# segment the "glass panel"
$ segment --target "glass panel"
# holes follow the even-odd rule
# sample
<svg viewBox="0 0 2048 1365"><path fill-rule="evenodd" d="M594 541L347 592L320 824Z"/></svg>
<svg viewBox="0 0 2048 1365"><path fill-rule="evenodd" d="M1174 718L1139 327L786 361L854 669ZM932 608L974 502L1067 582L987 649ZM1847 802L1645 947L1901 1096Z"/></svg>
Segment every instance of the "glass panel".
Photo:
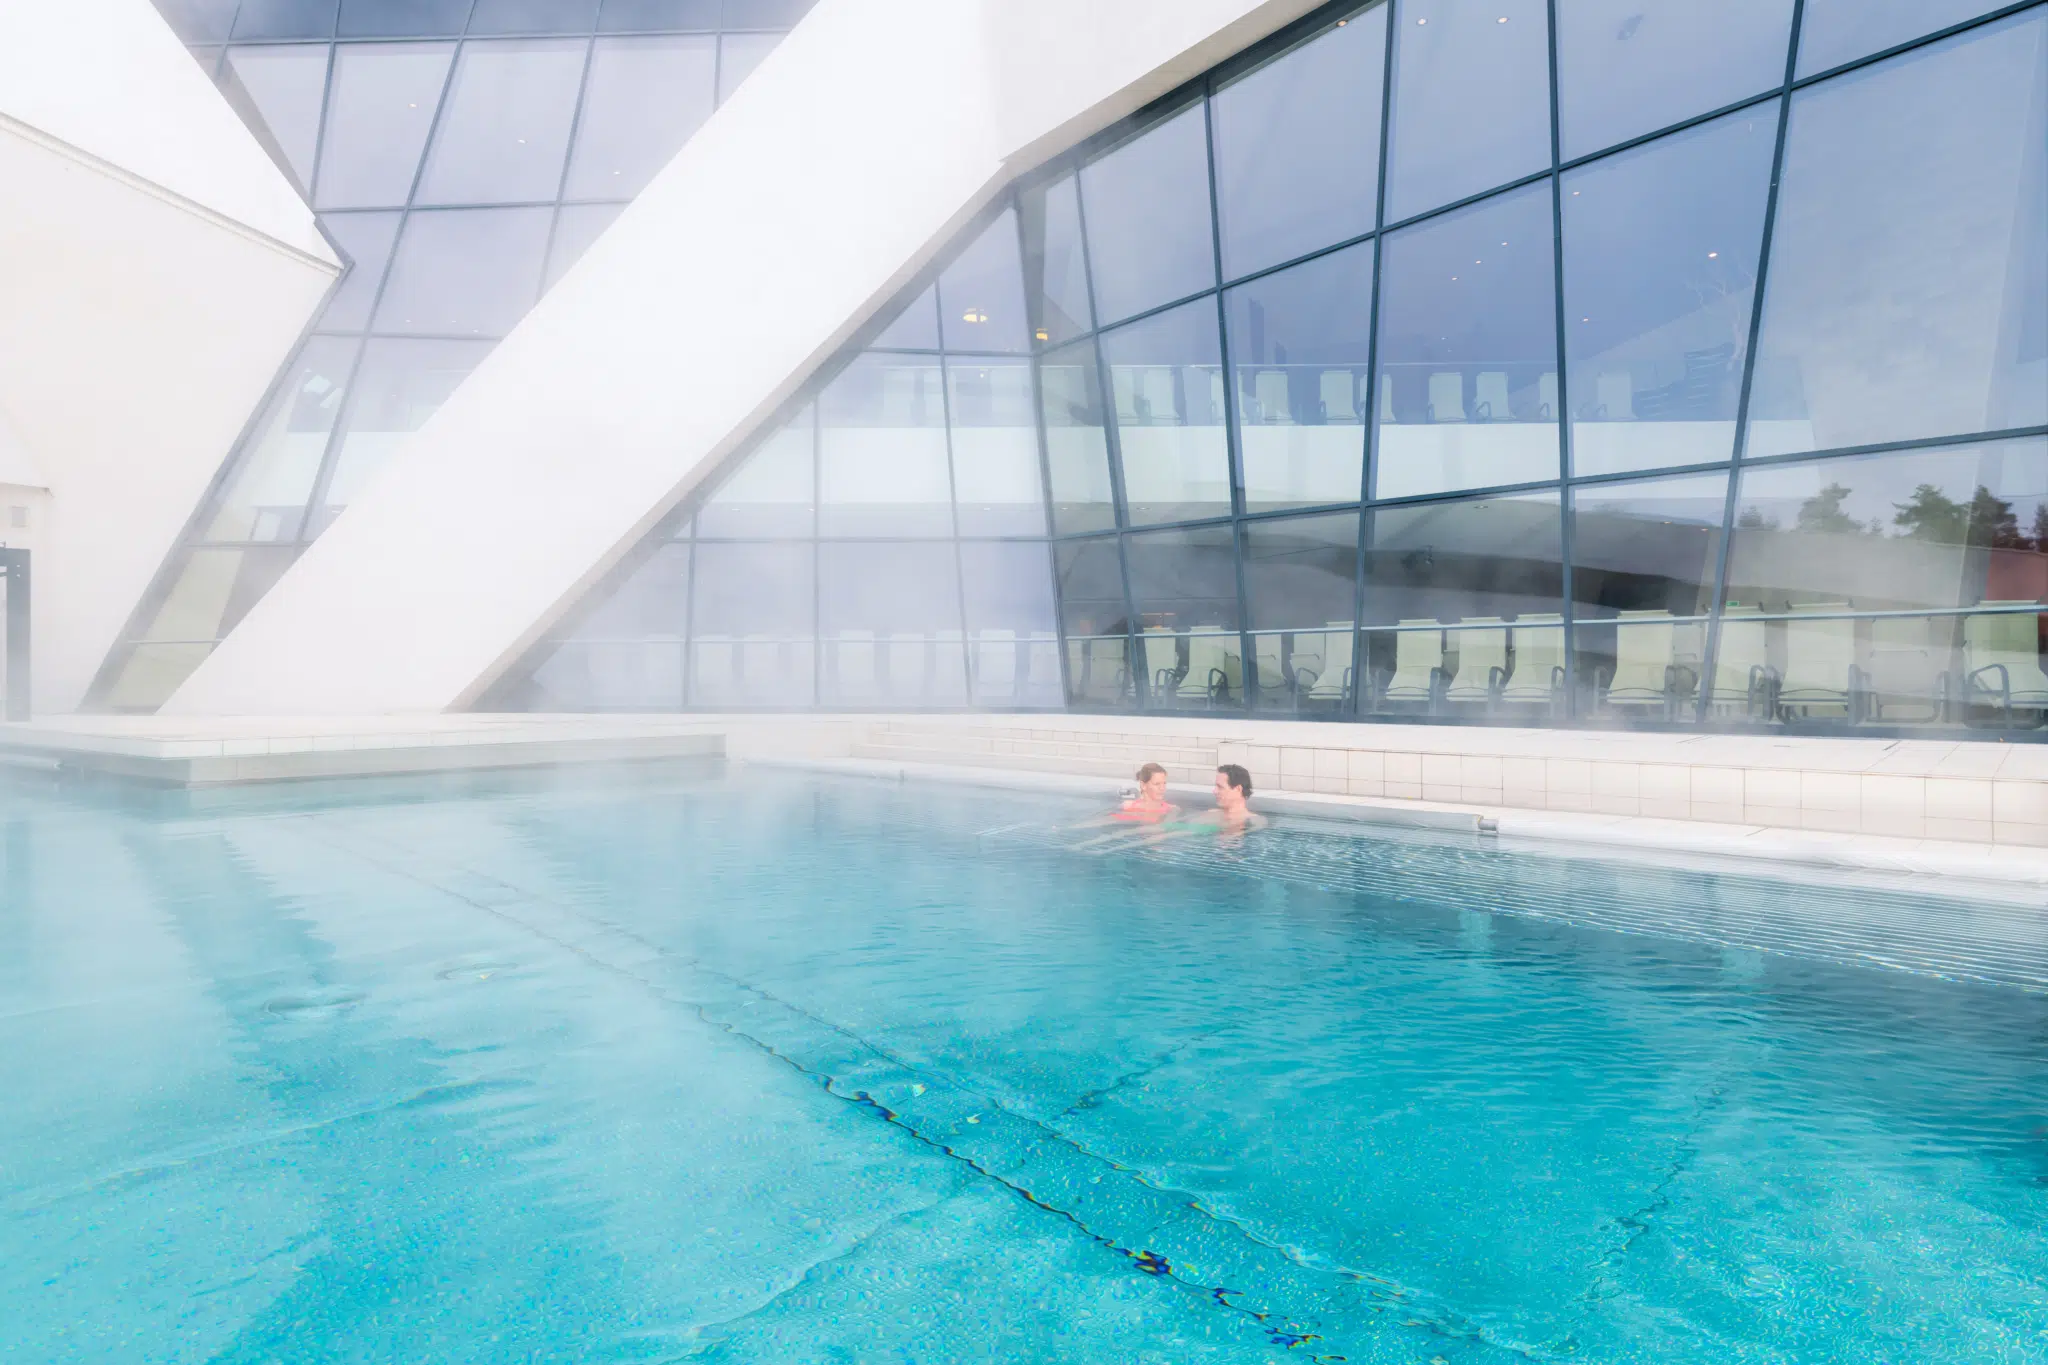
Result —
<svg viewBox="0 0 2048 1365"><path fill-rule="evenodd" d="M455 35L462 32L470 7L470 0L342 0L338 32L340 37L405 37Z"/></svg>
<svg viewBox="0 0 2048 1365"><path fill-rule="evenodd" d="M1079 218L1079 203L1075 177L1071 176L1020 192L1026 298L1034 340L1041 343L1066 341L1093 328Z"/></svg>
<svg viewBox="0 0 2048 1365"><path fill-rule="evenodd" d="M1102 345L1113 388L1126 503L1132 524L1184 520L1228 514L1232 506L1216 308L1213 299L1202 299L1103 335Z"/></svg>
<svg viewBox="0 0 2048 1365"><path fill-rule="evenodd" d="M282 575L299 553L297 545L242 549L194 549L169 594L142 638L154 642L217 641L225 636Z"/></svg>
<svg viewBox="0 0 2048 1365"><path fill-rule="evenodd" d="M2000 429L2048 422L2048 13L2035 11L1805 90L1794 98L1752 399L1748 454L1765 455Z"/></svg>
<svg viewBox="0 0 2048 1365"><path fill-rule="evenodd" d="M1229 349L1236 382L1240 456L1246 511L1357 501L1361 497L1365 439L1363 420L1370 363L1373 245L1367 242L1231 289L1226 296Z"/></svg>
<svg viewBox="0 0 2048 1365"><path fill-rule="evenodd" d="M990 706L1058 706L1062 698L1049 546L1042 542L962 542L959 549L968 639L968 658L973 702Z"/></svg>
<svg viewBox="0 0 2048 1365"><path fill-rule="evenodd" d="M1085 342L1046 354L1040 362L1041 397L1054 529L1059 535L1107 529L1115 523L1105 424L1094 342Z"/></svg>
<svg viewBox="0 0 2048 1365"><path fill-rule="evenodd" d="M1337 22L1307 42L1217 92L1213 104L1217 190L1224 276L1231 279L1373 229L1376 205L1388 5Z"/></svg>
<svg viewBox="0 0 2048 1365"><path fill-rule="evenodd" d="M1230 528L1218 526L1131 535L1125 542L1132 597L1143 628L1198 629L1237 630L1239 622L1238 595L1233 538Z"/></svg>
<svg viewBox="0 0 2048 1365"><path fill-rule="evenodd" d="M212 651L213 643L194 644L146 644L132 647L107 695L107 706L114 711L154 711L161 706Z"/></svg>
<svg viewBox="0 0 2048 1365"><path fill-rule="evenodd" d="M1241 706L1246 698L1242 640L1236 633L1239 615L1233 534L1227 526L1134 535L1126 540L1127 564L1141 631L1140 647L1150 705L1182 707Z"/></svg>
<svg viewBox="0 0 2048 1365"><path fill-rule="evenodd" d="M1264 633L1254 636L1255 696L1263 709L1307 713L1348 710L1354 691L1354 634L1356 575L1359 564L1360 518L1352 514L1247 523L1244 529L1243 563L1250 628Z"/></svg>
<svg viewBox="0 0 2048 1365"><path fill-rule="evenodd" d="M718 101L723 104L781 40L781 33L768 34L727 34L722 38L718 87Z"/></svg>
<svg viewBox="0 0 2048 1365"><path fill-rule="evenodd" d="M691 705L809 705L815 701L814 622L814 547L808 543L751 544L699 542L696 549L691 648Z"/></svg>
<svg viewBox="0 0 2048 1365"><path fill-rule="evenodd" d="M315 336L308 341L249 442L244 460L204 537L218 541L270 541L296 538L359 345L355 340Z"/></svg>
<svg viewBox="0 0 2048 1365"><path fill-rule="evenodd" d="M977 362L951 358L947 363L954 485L960 534L1044 536L1046 523L1029 361Z"/></svg>
<svg viewBox="0 0 2048 1365"><path fill-rule="evenodd" d="M1742 475L1729 570L1729 606L1780 613L1823 604L1837 610L1888 611L1965 607L1987 602L2048 601L2048 438L1755 468Z"/></svg>
<svg viewBox="0 0 2048 1365"><path fill-rule="evenodd" d="M251 128L267 139L274 156L287 169L302 192L311 183L327 74L329 48L323 45L295 46L239 47L229 50L223 78L223 89Z"/></svg>
<svg viewBox="0 0 2048 1365"><path fill-rule="evenodd" d="M533 673L520 702L523 709L557 712L587 710L671 711L680 708L684 695L683 643L679 641L571 641L560 644Z"/></svg>
<svg viewBox="0 0 2048 1365"><path fill-rule="evenodd" d="M1004 210L946 269L938 282L944 345L950 350L1023 352L1030 350L1023 290L1016 211Z"/></svg>
<svg viewBox="0 0 2048 1365"><path fill-rule="evenodd" d="M408 215L374 327L382 333L503 336L523 317L536 299L553 211L544 207L497 209L450 209L417 211Z"/></svg>
<svg viewBox="0 0 2048 1365"><path fill-rule="evenodd" d="M810 8L814 0L724 0L723 23L730 28L761 28L786 29L794 26Z"/></svg>
<svg viewBox="0 0 2048 1365"><path fill-rule="evenodd" d="M592 205L564 205L558 211L542 290L549 288L578 260L617 217L626 205L620 204L596 204Z"/></svg>
<svg viewBox="0 0 2048 1365"><path fill-rule="evenodd" d="M2009 0L1806 0L1802 22L1799 76L1811 75L1914 39L2003 7Z"/></svg>
<svg viewBox="0 0 2048 1365"><path fill-rule="evenodd" d="M318 208L402 206L407 202L454 50L453 44L405 44L344 45L337 48L316 198Z"/></svg>
<svg viewBox="0 0 2048 1365"><path fill-rule="evenodd" d="M490 343L464 341L375 339L368 342L348 405L339 451L325 502L330 513L348 505L397 444L426 421L491 349Z"/></svg>
<svg viewBox="0 0 2048 1365"><path fill-rule="evenodd" d="M572 638L584 641L636 641L654 639L679 639L685 634L690 562L687 544L664 544L610 593L606 600L575 625Z"/></svg>
<svg viewBox="0 0 2048 1365"><path fill-rule="evenodd" d="M1555 492L1451 501L1373 511L1366 564L1365 620L1386 625L1415 620L1447 622L1506 619L1527 613L1561 612L1562 551L1559 497Z"/></svg>
<svg viewBox="0 0 2048 1365"><path fill-rule="evenodd" d="M1566 319L1574 474L1587 475L1729 460L1732 454L1777 122L1776 105L1736 114L1568 173L1563 182Z"/></svg>
<svg viewBox="0 0 2048 1365"><path fill-rule="evenodd" d="M469 34L587 33L594 27L599 7L598 0L476 0L468 25Z"/></svg>
<svg viewBox="0 0 2048 1365"><path fill-rule="evenodd" d="M1356 512L1331 515L1250 522L1244 525L1244 569L1250 630L1262 631L1305 629L1337 625L1348 631L1354 615L1361 524Z"/></svg>
<svg viewBox="0 0 2048 1365"><path fill-rule="evenodd" d="M699 536L811 536L815 530L814 487L815 483L814 410L807 406L750 454L698 512L697 527Z"/></svg>
<svg viewBox="0 0 2048 1365"><path fill-rule="evenodd" d="M236 40L290 39L324 39L332 36L335 30L336 0L241 0L235 11L233 35Z"/></svg>
<svg viewBox="0 0 2048 1365"><path fill-rule="evenodd" d="M615 199L633 197L661 169L710 114L714 105L717 59L715 38L681 35L677 37L600 40L594 45L566 193L571 198Z"/></svg>
<svg viewBox="0 0 2048 1365"><path fill-rule="evenodd" d="M1639 0L1557 0L1561 154L1569 160L1783 85L1794 0L1673 0L1650 6Z"/></svg>
<svg viewBox="0 0 2048 1365"><path fill-rule="evenodd" d="M953 528L941 364L937 360L888 355L861 355L827 386L820 398L820 533L826 535L889 536L948 536Z"/></svg>
<svg viewBox="0 0 2048 1365"><path fill-rule="evenodd" d="M1399 0L1394 21L1397 35L1386 207L1387 220L1395 222L1550 166L1548 21L1545 0Z"/></svg>
<svg viewBox="0 0 2048 1365"><path fill-rule="evenodd" d="M1128 628L1122 569L1117 542L1112 537L1060 542L1053 545L1058 582L1058 602L1063 633L1070 637L1124 635Z"/></svg>
<svg viewBox="0 0 2048 1365"><path fill-rule="evenodd" d="M1649 481L1581 486L1572 493L1574 522L1573 595L1578 616L1611 617L1618 613L1656 611L1675 616L1703 616L1712 605L1727 487L1724 473Z"/></svg>
<svg viewBox="0 0 2048 1365"><path fill-rule="evenodd" d="M936 288L928 286L890 322L871 344L874 348L924 350L939 350L939 331Z"/></svg>
<svg viewBox="0 0 2048 1365"><path fill-rule="evenodd" d="M1696 717L1694 705L1704 674L1707 628L1704 618L1712 602L1725 506L1726 475L1715 474L1648 482L1581 487L1573 492L1574 562L1573 593L1577 618L1578 673L1593 704L1610 715L1672 721Z"/></svg>
<svg viewBox="0 0 2048 1365"><path fill-rule="evenodd" d="M157 8L182 42L187 44L216 43L227 39L239 0L157 0Z"/></svg>
<svg viewBox="0 0 2048 1365"><path fill-rule="evenodd" d="M819 546L823 700L828 704L858 705L872 703L900 706L957 706L965 703L966 685L957 561L951 544L827 544Z"/></svg>
<svg viewBox="0 0 2048 1365"><path fill-rule="evenodd" d="M1098 316L1107 323L1213 286L1216 282L1204 111L1198 104L1102 156L1081 170L1083 208Z"/></svg>
<svg viewBox="0 0 2048 1365"><path fill-rule="evenodd" d="M399 211L363 213L338 213L322 216L321 223L351 263L347 274L329 301L318 325L324 330L353 331L366 330L379 288L382 284L402 215Z"/></svg>
<svg viewBox="0 0 2048 1365"><path fill-rule="evenodd" d="M604 32L678 30L715 31L720 27L720 0L604 0L598 26Z"/></svg>
<svg viewBox="0 0 2048 1365"><path fill-rule="evenodd" d="M1557 431L1555 273L1549 186L1537 184L1404 231L1386 239L1381 307L1375 496L1386 498L1558 478Z"/></svg>
<svg viewBox="0 0 2048 1365"><path fill-rule="evenodd" d="M464 45L419 192L420 202L448 204L554 200L558 194L588 44L570 39L523 42L471 42Z"/></svg>

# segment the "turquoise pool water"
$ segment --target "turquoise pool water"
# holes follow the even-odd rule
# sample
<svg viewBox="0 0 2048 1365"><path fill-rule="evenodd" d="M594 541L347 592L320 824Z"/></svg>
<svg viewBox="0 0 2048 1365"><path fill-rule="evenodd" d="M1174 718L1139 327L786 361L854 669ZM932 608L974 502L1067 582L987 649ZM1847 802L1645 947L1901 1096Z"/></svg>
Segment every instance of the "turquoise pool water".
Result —
<svg viewBox="0 0 2048 1365"><path fill-rule="evenodd" d="M1086 810L1062 799L792 775L639 773L564 780L328 787L202 797L79 794L14 784L0 809L0 1360L32 1362L1250 1362L2032 1362L2048 1360L2048 1006L2037 910L1559 860L1447 836L1359 837L1279 828L1240 846L1075 855L1053 831Z"/></svg>

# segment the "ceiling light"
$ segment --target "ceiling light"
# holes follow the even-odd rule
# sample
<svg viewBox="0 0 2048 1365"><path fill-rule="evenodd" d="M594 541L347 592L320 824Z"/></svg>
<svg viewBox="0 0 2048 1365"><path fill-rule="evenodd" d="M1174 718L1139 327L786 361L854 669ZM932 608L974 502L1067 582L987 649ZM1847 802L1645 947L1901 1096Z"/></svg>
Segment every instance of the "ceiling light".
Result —
<svg viewBox="0 0 2048 1365"><path fill-rule="evenodd" d="M1500 24L1504 24L1509 21L1507 16L1502 16L1496 20Z"/></svg>
<svg viewBox="0 0 2048 1365"><path fill-rule="evenodd" d="M962 314L963 321L971 323L984 323L988 321L988 315L979 309L971 308Z"/></svg>
<svg viewBox="0 0 2048 1365"><path fill-rule="evenodd" d="M1040 329L1034 333L1036 339L1040 341L1049 341L1049 335L1046 330Z"/></svg>
<svg viewBox="0 0 2048 1365"><path fill-rule="evenodd" d="M1710 259L1714 259L1718 257L1718 252L1709 251L1708 256Z"/></svg>

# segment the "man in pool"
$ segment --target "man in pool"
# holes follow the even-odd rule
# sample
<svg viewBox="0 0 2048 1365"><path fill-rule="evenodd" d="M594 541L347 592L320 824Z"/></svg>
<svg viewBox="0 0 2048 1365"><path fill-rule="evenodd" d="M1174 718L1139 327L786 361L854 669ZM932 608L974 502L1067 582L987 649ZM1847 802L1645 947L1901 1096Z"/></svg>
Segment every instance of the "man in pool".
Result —
<svg viewBox="0 0 2048 1365"><path fill-rule="evenodd" d="M1217 769L1214 784L1215 808L1200 818L1199 823L1215 827L1220 834L1239 835L1247 831L1266 827L1268 819L1248 808L1253 789L1252 779L1247 769L1237 764L1223 764Z"/></svg>

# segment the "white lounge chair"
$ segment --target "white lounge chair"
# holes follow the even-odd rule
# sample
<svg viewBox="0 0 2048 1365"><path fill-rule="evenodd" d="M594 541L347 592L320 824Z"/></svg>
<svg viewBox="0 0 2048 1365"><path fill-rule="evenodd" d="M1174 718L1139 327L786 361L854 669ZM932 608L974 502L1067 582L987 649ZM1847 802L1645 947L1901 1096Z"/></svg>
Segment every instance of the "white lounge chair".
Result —
<svg viewBox="0 0 2048 1365"><path fill-rule="evenodd" d="M2041 667L2038 614L2013 612L1973 614L1965 617L1963 626L1964 690L1970 704L1996 707L2005 726L2016 723L2016 712L2025 712L2024 723L2038 726L2048 714L2048 675ZM1986 601L1984 607L2031 606L2035 603Z"/></svg>
<svg viewBox="0 0 2048 1365"><path fill-rule="evenodd" d="M1461 423L1467 420L1463 396L1463 375L1457 371L1443 372L1431 373L1428 383L1428 405L1430 421L1440 423Z"/></svg>
<svg viewBox="0 0 2048 1365"><path fill-rule="evenodd" d="M1561 711L1565 696L1565 633L1561 614L1521 614L1510 626L1511 670L1498 694L1498 701L1506 705L1545 705L1555 712Z"/></svg>
<svg viewBox="0 0 2048 1365"><path fill-rule="evenodd" d="M1483 371L1476 376L1475 387L1474 419L1486 421L1506 421L1512 419L1507 373L1497 371Z"/></svg>
<svg viewBox="0 0 2048 1365"><path fill-rule="evenodd" d="M1469 618L1447 634L1451 652L1456 658L1456 669L1443 693L1443 699L1450 703L1492 707L1498 700L1509 674L1509 630L1498 618Z"/></svg>
<svg viewBox="0 0 2048 1365"><path fill-rule="evenodd" d="M1855 620L1844 616L1827 616L1820 619L1805 619L1807 614L1847 612L1852 604L1837 601L1792 604L1793 616L1782 624L1784 668L1777 698L1781 718L1839 715L1853 720L1860 712L1865 677L1856 660Z"/></svg>
<svg viewBox="0 0 2048 1365"><path fill-rule="evenodd" d="M1434 711L1450 681L1445 665L1444 632L1442 625L1434 620L1411 619L1399 622L1396 635L1396 654L1394 671L1380 692L1380 702L1400 705L1422 705Z"/></svg>

